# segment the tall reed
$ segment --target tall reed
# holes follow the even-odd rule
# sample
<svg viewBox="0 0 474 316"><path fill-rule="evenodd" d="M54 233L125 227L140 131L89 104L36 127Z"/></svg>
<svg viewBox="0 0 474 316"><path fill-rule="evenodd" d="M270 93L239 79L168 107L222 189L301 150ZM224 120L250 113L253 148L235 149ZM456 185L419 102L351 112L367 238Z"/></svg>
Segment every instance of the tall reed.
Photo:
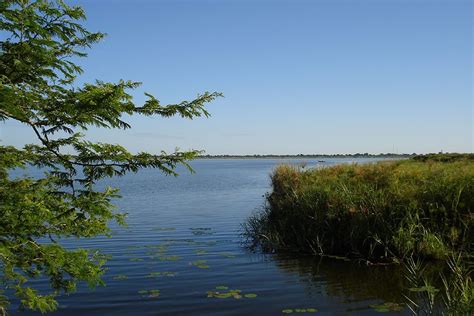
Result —
<svg viewBox="0 0 474 316"><path fill-rule="evenodd" d="M410 258L404 261L404 265L406 269L406 278L408 282L408 294L405 296L407 300L407 305L412 315L445 315L449 316L468 315L474 315L474 285L472 279L473 264L472 259L465 256L465 254L459 253L451 256L445 261L446 267L446 271L430 276L424 272L426 265L419 259Z"/></svg>

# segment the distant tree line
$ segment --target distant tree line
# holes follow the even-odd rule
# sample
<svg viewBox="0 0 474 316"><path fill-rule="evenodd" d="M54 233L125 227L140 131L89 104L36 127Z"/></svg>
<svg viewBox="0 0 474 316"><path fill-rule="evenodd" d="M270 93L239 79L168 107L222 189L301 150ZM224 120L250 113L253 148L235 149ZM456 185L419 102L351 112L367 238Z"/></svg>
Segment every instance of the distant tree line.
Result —
<svg viewBox="0 0 474 316"><path fill-rule="evenodd" d="M225 158L409 158L414 157L419 155L415 153L408 154L408 153L399 154L395 153L381 153L377 154L367 153L355 153L353 154L288 154L284 155L272 154L264 154L242 155L229 155L225 154L219 155L199 155L198 158L212 159Z"/></svg>

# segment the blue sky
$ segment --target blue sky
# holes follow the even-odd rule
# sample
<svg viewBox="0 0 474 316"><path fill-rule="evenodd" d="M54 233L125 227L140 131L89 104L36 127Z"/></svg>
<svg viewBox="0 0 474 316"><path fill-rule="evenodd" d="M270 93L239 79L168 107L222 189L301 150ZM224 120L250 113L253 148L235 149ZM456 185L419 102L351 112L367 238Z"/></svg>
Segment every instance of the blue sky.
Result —
<svg viewBox="0 0 474 316"><path fill-rule="evenodd" d="M208 105L212 118L189 121L171 119L131 118L132 131L91 130L88 134L93 140L124 144L134 151L143 150L203 149L210 154L270 154L383 152L418 153L445 151L473 152L473 46L472 27L473 9L471 1L447 0L365 0L289 1L178 0L160 1L78 0L71 2L85 7L88 18L86 24L89 29L108 33L106 39L89 51L89 57L80 61L85 71L78 81L130 79L143 82L143 86L134 93L138 102L143 101L143 92L152 93L164 103L173 103L192 98L203 91L220 91L226 96ZM12 123L1 126L0 137L3 143L22 144L33 136L28 130Z"/></svg>

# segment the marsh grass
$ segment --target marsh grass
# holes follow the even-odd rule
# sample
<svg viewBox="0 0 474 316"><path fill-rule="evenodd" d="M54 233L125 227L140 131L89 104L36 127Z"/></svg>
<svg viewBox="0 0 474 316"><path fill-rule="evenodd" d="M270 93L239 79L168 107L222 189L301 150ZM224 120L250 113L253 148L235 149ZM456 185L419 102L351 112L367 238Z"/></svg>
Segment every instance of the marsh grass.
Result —
<svg viewBox="0 0 474 316"><path fill-rule="evenodd" d="M445 259L455 252L471 253L474 240L473 224L474 194L474 155L430 155L406 160L363 164L341 165L316 169L309 169L288 165L278 166L271 175L272 190L266 197L265 205L244 223L244 235L251 247L259 247L265 251L291 252L341 256L375 262L399 261L405 258L416 257L430 259Z"/></svg>
<svg viewBox="0 0 474 316"><path fill-rule="evenodd" d="M413 315L474 315L474 285L472 281L472 273L474 266L471 258L465 256L464 254L458 253L445 260L445 270L435 274L424 273L427 266L421 259L408 258L404 263L406 271L405 276L408 284L406 298L408 307Z"/></svg>

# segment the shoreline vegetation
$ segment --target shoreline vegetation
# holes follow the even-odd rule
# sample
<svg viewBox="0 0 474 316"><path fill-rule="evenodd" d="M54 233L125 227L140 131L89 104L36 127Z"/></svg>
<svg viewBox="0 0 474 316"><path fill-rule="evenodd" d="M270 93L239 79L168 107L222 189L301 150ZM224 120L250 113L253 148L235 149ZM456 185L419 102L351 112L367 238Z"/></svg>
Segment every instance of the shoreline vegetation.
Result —
<svg viewBox="0 0 474 316"><path fill-rule="evenodd" d="M474 265L474 164L474 154L430 154L415 156L401 160L381 161L368 164L355 164L310 168L300 165L283 164L275 168L271 176L272 191L266 195L266 203L243 223L244 234L248 247L266 252L308 254L363 262L369 265L402 264L407 272L407 305L414 315L431 314L463 315L474 312L474 288L471 276ZM431 260L445 265L444 271L435 277L427 278L422 271Z"/></svg>
<svg viewBox="0 0 474 316"><path fill-rule="evenodd" d="M244 226L247 239L253 246L259 246L265 251L287 251L310 254L323 254L381 262L397 260L412 256L430 259L444 259L454 252L472 252L474 241L473 223L474 195L474 154L431 154L416 156L409 159L361 164L340 165L308 169L303 165L279 165L271 175L272 192L266 195L266 202L263 208L248 219Z"/></svg>

